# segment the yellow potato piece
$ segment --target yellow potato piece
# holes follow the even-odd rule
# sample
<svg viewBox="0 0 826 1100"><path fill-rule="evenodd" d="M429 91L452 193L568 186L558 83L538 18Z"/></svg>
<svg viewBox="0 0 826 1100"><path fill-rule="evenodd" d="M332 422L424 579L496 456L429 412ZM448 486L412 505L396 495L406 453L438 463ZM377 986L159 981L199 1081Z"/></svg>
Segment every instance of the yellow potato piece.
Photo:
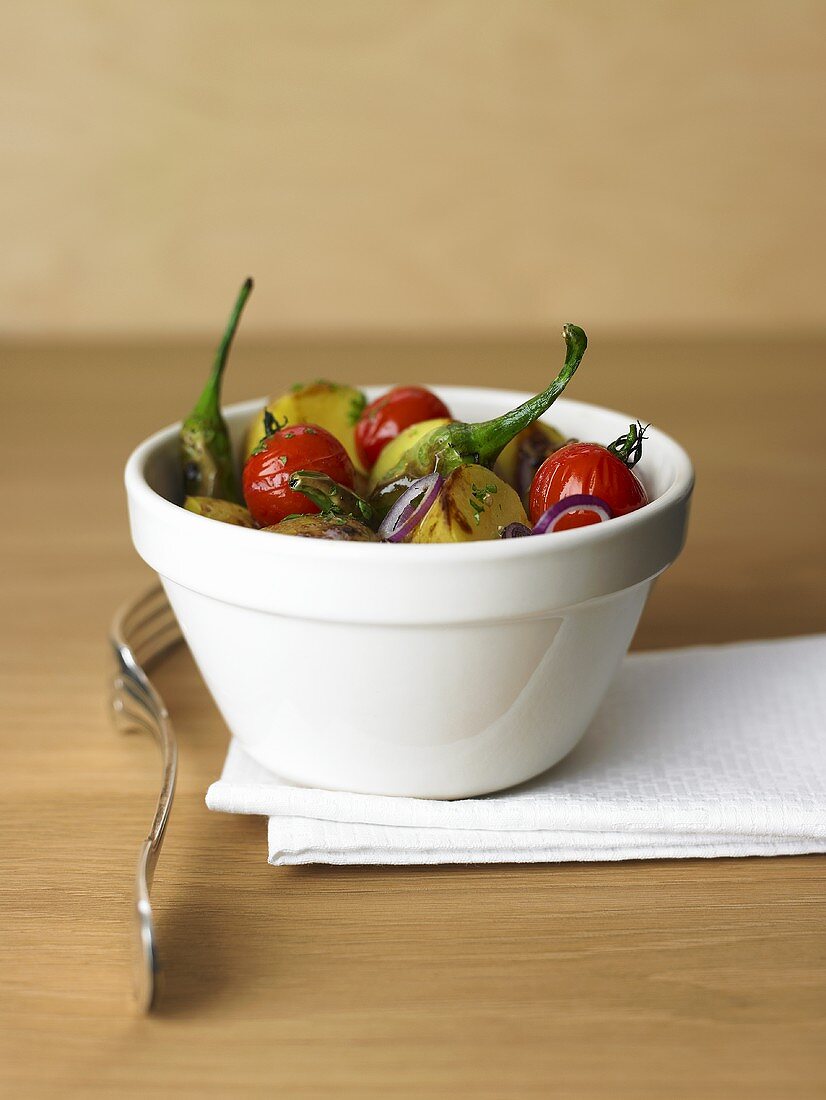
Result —
<svg viewBox="0 0 826 1100"><path fill-rule="evenodd" d="M499 477L486 468L476 465L466 465L456 469L448 476L437 498L414 533L411 541L416 543L459 542L498 539L504 527L513 522L528 523L526 513L517 493Z"/></svg>
<svg viewBox="0 0 826 1100"><path fill-rule="evenodd" d="M383 448L369 476L368 485L368 493L372 492L376 485L383 480L386 474L402 460L406 451L415 445L426 435L433 430L451 423L449 419L435 418L412 425L404 430L393 440Z"/></svg>
<svg viewBox="0 0 826 1100"><path fill-rule="evenodd" d="M228 524L249 528L255 528L255 524L251 515L247 509L235 503L214 498L194 496L187 496L184 503L184 508L196 514Z"/></svg>
<svg viewBox="0 0 826 1100"><path fill-rule="evenodd" d="M332 433L344 446L356 469L363 472L363 468L358 460L355 444L355 425L365 404L365 399L361 391L349 386L326 381L319 381L290 390L269 403L253 421L248 429L244 451L244 462L264 437L264 412L268 409L280 424L313 423Z"/></svg>

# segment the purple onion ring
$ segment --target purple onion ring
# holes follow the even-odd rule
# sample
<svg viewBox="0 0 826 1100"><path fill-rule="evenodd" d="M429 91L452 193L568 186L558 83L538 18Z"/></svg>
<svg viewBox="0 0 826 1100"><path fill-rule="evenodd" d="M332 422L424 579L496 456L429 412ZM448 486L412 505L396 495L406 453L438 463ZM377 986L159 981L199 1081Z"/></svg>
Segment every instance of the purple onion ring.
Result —
<svg viewBox="0 0 826 1100"><path fill-rule="evenodd" d="M562 499L545 511L534 526L532 533L536 535L550 533L554 531L562 517L574 511L588 511L598 515L600 523L613 518L613 511L608 503L601 498L586 494L575 494Z"/></svg>
<svg viewBox="0 0 826 1100"><path fill-rule="evenodd" d="M444 478L436 472L415 481L396 502L378 528L378 534L385 542L402 542L411 535L435 501L444 482Z"/></svg>

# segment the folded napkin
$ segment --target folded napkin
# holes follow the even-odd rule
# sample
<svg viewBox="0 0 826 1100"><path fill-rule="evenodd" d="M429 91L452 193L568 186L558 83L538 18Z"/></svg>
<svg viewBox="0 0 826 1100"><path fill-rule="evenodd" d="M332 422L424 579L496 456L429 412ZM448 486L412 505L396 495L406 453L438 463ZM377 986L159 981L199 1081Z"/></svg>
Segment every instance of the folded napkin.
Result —
<svg viewBox="0 0 826 1100"><path fill-rule="evenodd" d="M284 782L251 760L236 741L231 744L221 779L209 788L206 805L215 810L268 816L269 859L272 864L395 864L541 862L796 854L826 851L826 635L803 638L628 655L584 741L567 758L539 777L503 793L455 802L354 794L302 788Z"/></svg>

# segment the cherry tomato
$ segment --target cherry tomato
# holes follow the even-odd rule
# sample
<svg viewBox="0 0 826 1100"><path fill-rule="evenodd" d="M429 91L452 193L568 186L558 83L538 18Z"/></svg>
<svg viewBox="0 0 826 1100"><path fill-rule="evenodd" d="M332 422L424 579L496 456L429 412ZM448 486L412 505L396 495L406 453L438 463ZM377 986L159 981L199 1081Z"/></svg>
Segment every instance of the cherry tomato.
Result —
<svg viewBox="0 0 826 1100"><path fill-rule="evenodd" d="M356 425L355 434L356 446L360 461L368 472L372 468L384 447L409 426L429 419L450 418L451 414L444 403L433 393L424 387L414 386L400 386L390 390L367 406L363 411Z"/></svg>
<svg viewBox="0 0 826 1100"><path fill-rule="evenodd" d="M625 462L600 444L583 442L566 445L552 454L542 463L533 480L529 500L531 520L535 523L548 508L564 498L577 494L586 494L599 497L610 506L615 516L623 515L639 508L648 502L645 490L636 476ZM585 526L600 521L593 513L582 511L572 513L559 521L556 530Z"/></svg>
<svg viewBox="0 0 826 1100"><path fill-rule="evenodd" d="M331 433L317 425L304 423L288 425L278 428L271 422L268 427L268 433L260 448L249 457L243 471L243 492L248 509L259 526L264 527L277 524L288 515L317 513L321 510L302 493L289 489L290 475L300 470L309 470L326 475L347 488L353 488L355 475L354 467L342 444Z"/></svg>

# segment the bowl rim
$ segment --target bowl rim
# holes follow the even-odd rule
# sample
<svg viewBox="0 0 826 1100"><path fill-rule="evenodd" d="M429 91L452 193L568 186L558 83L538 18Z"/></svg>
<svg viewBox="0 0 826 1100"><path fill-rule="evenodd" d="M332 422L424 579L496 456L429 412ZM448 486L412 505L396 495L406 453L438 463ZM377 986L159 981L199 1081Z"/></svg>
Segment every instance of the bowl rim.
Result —
<svg viewBox="0 0 826 1100"><path fill-rule="evenodd" d="M556 532L553 538L490 540L429 544L404 543L388 547L383 543L291 538L260 539L261 531L216 522L191 512L164 497L150 486L146 478L146 468L154 454L169 443L180 430L180 420L153 433L134 448L126 462L124 480L128 496L143 509L163 522L183 524L183 530L194 536L200 524L201 537L235 542L239 554L251 551L273 557L319 557L327 561L337 558L342 562L378 558L384 561L388 553L401 553L408 562L483 561L498 558L532 558L563 549L570 550L577 544L598 544L627 531L684 502L691 495L695 478L692 462L683 447L669 435L653 425L649 425L649 438L666 448L674 465L672 484L642 508L607 522ZM511 407L531 395L526 392L479 386L434 385L430 388L457 403L483 395ZM636 418L612 408L562 397L551 408L567 408L588 413L604 413L633 422ZM261 397L227 405L222 411L229 420L247 414L251 416L269 400ZM383 391L386 387L372 385L361 389Z"/></svg>

